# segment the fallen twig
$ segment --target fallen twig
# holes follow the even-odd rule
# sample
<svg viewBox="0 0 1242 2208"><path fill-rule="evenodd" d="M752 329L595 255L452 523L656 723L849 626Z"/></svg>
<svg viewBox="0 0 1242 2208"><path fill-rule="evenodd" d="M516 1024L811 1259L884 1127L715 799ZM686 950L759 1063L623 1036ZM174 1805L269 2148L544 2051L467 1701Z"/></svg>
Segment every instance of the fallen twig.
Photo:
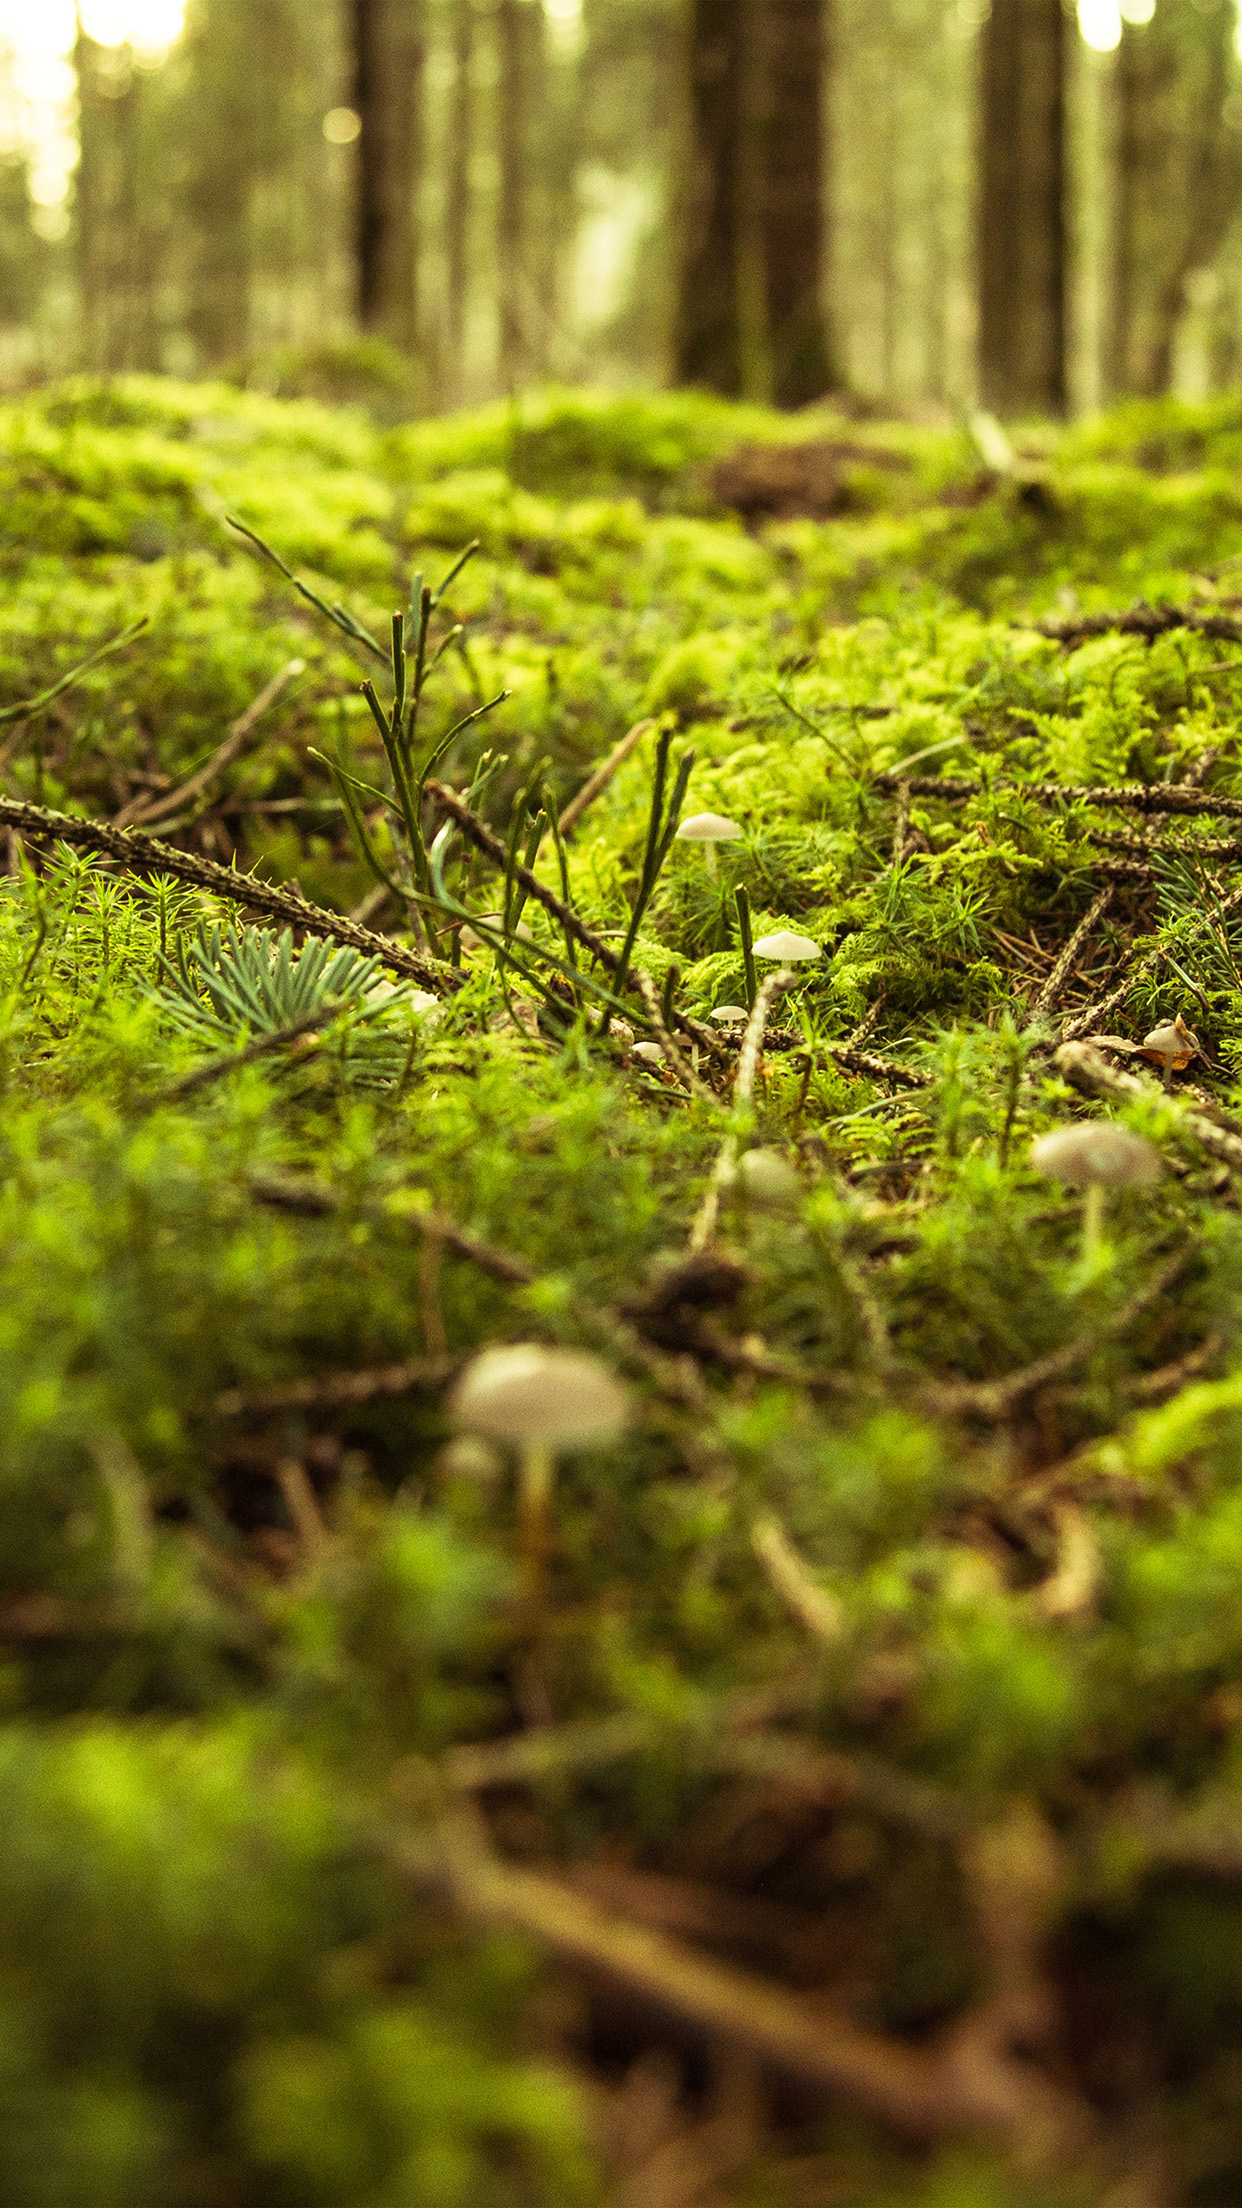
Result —
<svg viewBox="0 0 1242 2208"><path fill-rule="evenodd" d="M856 1048L850 1043L821 1042L816 1046L845 1069L878 1081L885 1081L899 1087L914 1090L931 1087L933 1077L899 1063Z"/></svg>
<svg viewBox="0 0 1242 2208"><path fill-rule="evenodd" d="M389 1861L419 1886L445 1889L466 1919L519 1931L547 1950L662 2013L758 2060L771 2071L865 2112L903 2136L924 2139L981 2131L1002 2136L1020 2150L1038 2145L1038 2161L1080 2142L1075 2110L1049 2082L1023 2069L996 2046L989 2003L986 2027L971 2039L961 2027L935 2046L915 2047L856 2024L818 1999L806 2000L763 1978L702 1954L671 1935L634 1923L598 1906L564 1879L505 1863L491 1849L479 1819L459 1811L443 1816L434 1855L416 1840L390 1839Z"/></svg>
<svg viewBox="0 0 1242 2208"><path fill-rule="evenodd" d="M752 1529L752 1547L773 1588L797 1622L820 1644L831 1647L839 1643L845 1631L845 1618L840 1603L817 1582L778 1519L769 1515L757 1521Z"/></svg>
<svg viewBox="0 0 1242 2208"><path fill-rule="evenodd" d="M588 808L603 791L643 738L656 724L652 719L644 719L633 726L593 772L589 779L569 802L560 815L558 825L562 837L568 837Z"/></svg>
<svg viewBox="0 0 1242 2208"><path fill-rule="evenodd" d="M634 973L623 971L621 957L559 896L551 890L521 861L512 859L501 839L447 786L435 780L427 780L424 793L447 813L470 842L497 867L515 880L610 974L635 994L642 994ZM674 1025L713 1056L722 1049L720 1036L682 1012L673 1012Z"/></svg>
<svg viewBox="0 0 1242 2208"><path fill-rule="evenodd" d="M1123 962L1120 977L1109 992L1075 1014L1062 1028L1062 1043L1069 1044L1097 1029L1124 1002L1138 982L1157 970L1167 956L1165 944L1159 943L1133 963ZM1242 887L1233 891L1215 905L1213 917L1220 919L1242 906Z"/></svg>
<svg viewBox="0 0 1242 2208"><path fill-rule="evenodd" d="M986 793L1024 798L1043 803L1082 804L1157 814L1242 816L1242 799L1204 792L1191 783L1095 785L1070 785L1053 782L998 782L986 785ZM912 794L937 797L947 801L962 801L984 793L985 784L976 778L927 776L910 778L907 785ZM895 791L904 779L896 769L875 775L872 786L882 791Z"/></svg>
<svg viewBox="0 0 1242 2208"><path fill-rule="evenodd" d="M290 1045L311 1033L320 1031L335 1019L341 1008L338 1002L316 1007L294 1022L276 1031L258 1037L241 1049L215 1057L158 1093L151 1101L152 1106L178 1102L234 1072Z"/></svg>
<svg viewBox="0 0 1242 2208"><path fill-rule="evenodd" d="M1154 606L1140 602L1128 610L1103 612L1091 615L1077 615L1020 625L1024 627L1033 626L1038 633L1070 648L1090 639L1113 633L1139 636L1149 643L1157 637L1178 629L1185 629L1224 641L1236 641L1242 638L1242 622L1225 615L1201 613L1189 608L1170 606Z"/></svg>
<svg viewBox="0 0 1242 2208"><path fill-rule="evenodd" d="M202 767L176 787L153 796L147 795L132 799L115 817L112 824L117 830L138 824L149 826L171 815L210 786L241 754L262 717L295 678L304 671L305 661L296 657L277 673L259 693L248 708L232 723L224 740Z"/></svg>
<svg viewBox="0 0 1242 2208"><path fill-rule="evenodd" d="M0 708L0 726L20 722L41 712L105 659L124 648L149 626L150 616L144 615L115 637L109 640L51 685L33 697L15 704Z"/></svg>
<svg viewBox="0 0 1242 2208"><path fill-rule="evenodd" d="M453 968L309 902L297 892L182 851L139 830L128 831L9 798L0 798L0 822L27 836L45 838L100 851L136 875L169 874L231 902L284 921L301 930L341 942L382 959L387 967L443 995L462 987L462 977Z"/></svg>
<svg viewBox="0 0 1242 2208"><path fill-rule="evenodd" d="M1099 893L1069 938L1030 1009L1030 1020L1043 1018L1053 1009L1087 942L1111 903L1115 893L1111 883Z"/></svg>
<svg viewBox="0 0 1242 2208"><path fill-rule="evenodd" d="M423 1387L441 1386L457 1367L451 1358L427 1358L276 1383L264 1388L224 1390L215 1397L211 1407L216 1416L227 1419L245 1418L258 1419L296 1413L348 1408L400 1397Z"/></svg>
<svg viewBox="0 0 1242 2208"><path fill-rule="evenodd" d="M1087 1043L1067 1042L1057 1051L1053 1063L1065 1079L1085 1094L1125 1101L1150 1098L1155 1093L1154 1084L1109 1066L1102 1054ZM1179 1108L1176 1124L1211 1155L1235 1171L1242 1170L1242 1138L1213 1122L1201 1112Z"/></svg>
<svg viewBox="0 0 1242 2208"><path fill-rule="evenodd" d="M1111 1315L1095 1333L1082 1336L995 1380L934 1386L921 1392L921 1400L933 1415L974 1417L1000 1423L1018 1409L1025 1399L1051 1383L1063 1380L1086 1364L1102 1342L1123 1336L1152 1306L1160 1302L1191 1267L1198 1253L1193 1245L1174 1255L1137 1294ZM1242 1141L1236 1145L1242 1154Z"/></svg>
<svg viewBox="0 0 1242 2208"><path fill-rule="evenodd" d="M768 976L760 986L745 1029L734 1082L734 1122L752 1106L754 1086L768 1015L778 996L795 984L796 976L791 969L781 969ZM693 1227L688 1246L692 1252L707 1248L715 1231L722 1194L736 1173L741 1128L736 1123L726 1134L718 1152L712 1177Z"/></svg>

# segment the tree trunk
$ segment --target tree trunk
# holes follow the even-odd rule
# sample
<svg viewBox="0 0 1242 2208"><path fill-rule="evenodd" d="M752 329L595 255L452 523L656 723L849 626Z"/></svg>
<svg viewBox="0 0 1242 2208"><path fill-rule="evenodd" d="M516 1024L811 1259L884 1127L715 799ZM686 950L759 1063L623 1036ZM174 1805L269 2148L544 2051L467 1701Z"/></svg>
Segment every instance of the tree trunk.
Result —
<svg viewBox="0 0 1242 2208"><path fill-rule="evenodd" d="M1109 354L1110 385L1114 394L1158 395L1169 388L1175 343L1189 275L1212 264L1237 206L1240 182L1238 145L1222 119L1232 74L1232 11L1222 2L1164 0L1151 24L1125 25L1116 70L1114 265Z"/></svg>
<svg viewBox="0 0 1242 2208"><path fill-rule="evenodd" d="M356 224L357 312L363 329L383 336L406 351L415 350L418 334L416 196L422 153L422 98L425 44L421 0L353 0L354 100L362 127L358 145Z"/></svg>
<svg viewBox="0 0 1242 2208"><path fill-rule="evenodd" d="M780 406L799 406L823 394L833 383L822 296L825 240L824 100L828 62L826 0L767 0L763 42L765 66L762 201L763 250L766 279L767 337L773 399Z"/></svg>
<svg viewBox="0 0 1242 2208"><path fill-rule="evenodd" d="M79 158L74 187L74 242L84 365L93 368L102 365L104 346L103 318L107 276L103 264L104 198L104 105L97 91L97 45L83 31L79 22L74 51L74 63L77 82Z"/></svg>
<svg viewBox="0 0 1242 2208"><path fill-rule="evenodd" d="M1062 0L994 0L983 34L978 254L980 383L983 402L1001 412L1062 413L1066 402L1066 279L1064 166L1066 33Z"/></svg>
<svg viewBox="0 0 1242 2208"><path fill-rule="evenodd" d="M740 308L744 252L742 203L746 117L745 78L749 0L692 0L690 35L690 90L691 124L690 171L675 345L677 380L708 387L728 396L738 396L744 385L743 334Z"/></svg>
<svg viewBox="0 0 1242 2208"><path fill-rule="evenodd" d="M453 24L454 69L445 210L446 296L446 369L451 397L461 400L465 387L465 370L474 107L474 0L456 0Z"/></svg>
<svg viewBox="0 0 1242 2208"><path fill-rule="evenodd" d="M525 154L525 108L529 85L526 10L529 0L497 0L497 25L499 52L498 125L500 179L497 236L499 271L499 363L502 386L511 396L523 381L528 359L525 305L527 226L527 174Z"/></svg>

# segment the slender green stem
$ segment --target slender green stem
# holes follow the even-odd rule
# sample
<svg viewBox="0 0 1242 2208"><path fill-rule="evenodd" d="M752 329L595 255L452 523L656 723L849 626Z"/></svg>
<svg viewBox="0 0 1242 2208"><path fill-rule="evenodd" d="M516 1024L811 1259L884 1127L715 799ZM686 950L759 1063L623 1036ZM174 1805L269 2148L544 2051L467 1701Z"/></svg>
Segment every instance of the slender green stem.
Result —
<svg viewBox="0 0 1242 2208"><path fill-rule="evenodd" d="M741 886L734 891L745 980L745 997L748 1011L753 1010L758 988L756 969L754 960L750 905L747 890Z"/></svg>

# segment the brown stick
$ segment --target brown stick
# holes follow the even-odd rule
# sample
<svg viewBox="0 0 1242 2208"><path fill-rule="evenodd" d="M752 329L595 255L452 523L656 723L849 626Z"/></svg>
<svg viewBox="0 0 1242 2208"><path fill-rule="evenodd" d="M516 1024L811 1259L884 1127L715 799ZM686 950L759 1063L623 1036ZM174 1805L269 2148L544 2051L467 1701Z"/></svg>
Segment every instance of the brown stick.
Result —
<svg viewBox="0 0 1242 2208"><path fill-rule="evenodd" d="M266 1388L226 1390L217 1395L211 1407L216 1416L229 1419L244 1418L258 1419L294 1413L353 1407L406 1395L421 1387L439 1386L455 1369L453 1359L440 1357L409 1360L400 1363L278 1383Z"/></svg>
<svg viewBox="0 0 1242 2208"><path fill-rule="evenodd" d="M594 771L588 780L560 814L558 824L561 837L568 837L588 808L603 791L643 738L656 724L652 719L644 719L633 726Z"/></svg>
<svg viewBox="0 0 1242 2208"><path fill-rule="evenodd" d="M1200 613L1191 609L1140 603L1129 610L1068 617L1062 620L1050 619L1033 624L1038 633L1071 648L1086 640L1111 633L1138 635L1150 643L1159 636L1178 629L1187 629L1223 641L1236 641L1242 637L1242 623L1228 616Z"/></svg>
<svg viewBox="0 0 1242 2208"><path fill-rule="evenodd" d="M968 1415L999 1422L1009 1416L1025 1398L1051 1382L1064 1379L1085 1364L1101 1341L1122 1336L1150 1307L1159 1302L1189 1269L1198 1252L1193 1247L1181 1251L1168 1261L1145 1287L1112 1316L1097 1333L1081 1337L996 1380L935 1387L925 1393L926 1408L942 1416Z"/></svg>
<svg viewBox="0 0 1242 2208"><path fill-rule="evenodd" d="M896 1086L913 1090L923 1089L932 1085L932 1077L896 1062L853 1047L849 1044L821 1043L817 1047L847 1070L878 1081L886 1081Z"/></svg>
<svg viewBox="0 0 1242 2208"><path fill-rule="evenodd" d="M522 862L515 861L512 870L514 878L611 975L616 975L621 963L617 953ZM436 780L426 782L425 793L455 821L469 841L499 869L505 871L510 862L504 845L489 827L460 800L455 792ZM723 1046L719 1035L684 1013L674 1012L674 1024L710 1054L718 1054ZM625 976L625 987L633 993L641 995L640 986L632 971Z"/></svg>
<svg viewBox="0 0 1242 2208"><path fill-rule="evenodd" d="M1149 814L1213 814L1242 818L1242 799L1204 793L1192 784L1063 785L1055 782L999 782L991 786L994 793L1027 798L1046 803L1080 803L1106 808L1121 808ZM909 777L907 785L913 794L957 801L980 795L984 784L968 777ZM902 779L895 770L875 776L873 786L884 792L897 789Z"/></svg>
<svg viewBox="0 0 1242 2208"><path fill-rule="evenodd" d="M279 671L259 693L248 708L232 723L224 740L202 767L175 788L154 796L140 796L131 800L114 818L112 825L119 830L137 824L149 826L175 812L211 785L241 754L262 717L288 686L306 668L303 659L295 658Z"/></svg>
<svg viewBox="0 0 1242 2208"><path fill-rule="evenodd" d="M909 825L911 806L911 784L904 779L897 784L897 801L891 857L891 865L895 868L900 867L904 860L906 835Z"/></svg>
<svg viewBox="0 0 1242 2208"><path fill-rule="evenodd" d="M383 1216L397 1224L408 1225L416 1233L434 1237L443 1247L510 1285L530 1286L539 1278L537 1268L514 1253L499 1248L466 1231L439 1212L413 1205L408 1209L383 1208ZM335 1188L307 1177L256 1175L249 1183L258 1200L308 1216L327 1216L342 1208L343 1200Z"/></svg>
<svg viewBox="0 0 1242 2208"><path fill-rule="evenodd" d="M1122 1101L1151 1097L1155 1085L1110 1067L1102 1054L1087 1043L1068 1042L1057 1051L1053 1063L1067 1081L1084 1093ZM1178 1113L1178 1125L1209 1154L1236 1171L1242 1170L1242 1138L1217 1125L1203 1114L1192 1110L1183 1110Z"/></svg>
<svg viewBox="0 0 1242 2208"><path fill-rule="evenodd" d="M290 888L275 886L174 847L141 831L128 831L8 798L0 798L0 822L27 836L46 838L101 851L140 877L164 872L234 903L322 937L341 942L382 959L389 968L443 995L461 987L463 978L445 962L435 961L326 909L314 905Z"/></svg>
<svg viewBox="0 0 1242 2208"><path fill-rule="evenodd" d="M543 1948L669 2016L763 2062L771 2071L859 2108L907 2137L932 2138L976 2129L1009 2137L1024 2130L1028 2110L999 2064L964 2058L951 2043L920 2050L856 2024L818 2000L811 2003L766 1980L699 1953L667 1934L625 1920L601 1908L561 1879L506 1864L487 1845L478 1819L459 1814L442 1820L440 1861L431 1867L420 1848L389 1844L393 1866L425 1885L428 1875L447 1890L464 1916L476 1922L519 1930Z"/></svg>
<svg viewBox="0 0 1242 2208"><path fill-rule="evenodd" d="M1134 964L1123 966L1120 979L1104 997L1096 1000L1074 1016L1062 1029L1062 1043L1069 1043L1101 1027L1102 1023L1121 1005L1137 983L1158 968L1166 956L1165 945L1159 944ZM1224 917L1242 905L1242 887L1220 901L1215 910L1215 918Z"/></svg>
<svg viewBox="0 0 1242 2208"><path fill-rule="evenodd" d="M1115 891L1110 883L1095 898L1058 957L1030 1011L1031 1020L1043 1018L1055 1005L1087 942L1112 901Z"/></svg>
<svg viewBox="0 0 1242 2208"><path fill-rule="evenodd" d="M796 976L790 969L781 969L768 976L760 986L747 1023L738 1060L734 1086L734 1114L745 1111L753 1101L753 1092L767 1019L778 996L795 984ZM710 1183L691 1232L688 1246L692 1252L707 1248L714 1233L722 1194L735 1174L739 1147L739 1132L736 1126L729 1129L720 1147Z"/></svg>

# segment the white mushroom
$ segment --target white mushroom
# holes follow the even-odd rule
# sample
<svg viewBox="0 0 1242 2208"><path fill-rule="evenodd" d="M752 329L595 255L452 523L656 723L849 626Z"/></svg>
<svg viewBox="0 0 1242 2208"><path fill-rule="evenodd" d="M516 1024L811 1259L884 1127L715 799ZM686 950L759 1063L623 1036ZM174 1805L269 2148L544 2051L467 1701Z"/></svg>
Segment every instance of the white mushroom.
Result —
<svg viewBox="0 0 1242 2208"><path fill-rule="evenodd" d="M743 1153L738 1161L737 1178L747 1207L756 1211L787 1215L797 1208L802 1195L802 1185L796 1170L778 1150L757 1146Z"/></svg>
<svg viewBox="0 0 1242 2208"><path fill-rule="evenodd" d="M743 831L739 824L723 816L709 811L690 816L682 821L676 831L676 840L695 841L708 844L737 839L742 835Z"/></svg>
<svg viewBox="0 0 1242 2208"><path fill-rule="evenodd" d="M522 1549L533 1585L537 1587L546 1550L556 1454L564 1450L602 1445L618 1438L628 1421L628 1391L599 1358L589 1353L528 1342L487 1348L471 1361L454 1389L449 1405L450 1420L459 1431L514 1448L519 1458L519 1507Z"/></svg>
<svg viewBox="0 0 1242 2208"><path fill-rule="evenodd" d="M632 1054L636 1058L654 1066L665 1064L666 1054L660 1046L650 1041L641 1041L634 1044Z"/></svg>
<svg viewBox="0 0 1242 2208"><path fill-rule="evenodd" d="M754 957L783 964L790 964L819 959L821 955L821 946L809 938L787 930L783 930L758 938L753 944Z"/></svg>
<svg viewBox="0 0 1242 2208"><path fill-rule="evenodd" d="M749 1016L746 1007L732 1004L725 1004L714 1008L710 1014L711 1020L726 1028L745 1026Z"/></svg>
<svg viewBox="0 0 1242 2208"><path fill-rule="evenodd" d="M1106 1190L1151 1185L1163 1171L1161 1157L1148 1140L1113 1122L1095 1121L1063 1126L1036 1140L1030 1152L1030 1162L1038 1173L1086 1192L1083 1235L1083 1257L1092 1255L1099 1243Z"/></svg>
<svg viewBox="0 0 1242 2208"><path fill-rule="evenodd" d="M1174 1020L1162 1023L1145 1035L1141 1048L1143 1055L1163 1066L1163 1086L1167 1091L1171 1086L1172 1071L1181 1071L1190 1063L1191 1059L1202 1054L1198 1039L1179 1012Z"/></svg>
<svg viewBox="0 0 1242 2208"><path fill-rule="evenodd" d="M736 822L713 812L703 812L684 819L677 828L675 839L698 843L703 847L708 873L714 876L717 870L716 845L721 842L735 840L742 836L743 830Z"/></svg>

